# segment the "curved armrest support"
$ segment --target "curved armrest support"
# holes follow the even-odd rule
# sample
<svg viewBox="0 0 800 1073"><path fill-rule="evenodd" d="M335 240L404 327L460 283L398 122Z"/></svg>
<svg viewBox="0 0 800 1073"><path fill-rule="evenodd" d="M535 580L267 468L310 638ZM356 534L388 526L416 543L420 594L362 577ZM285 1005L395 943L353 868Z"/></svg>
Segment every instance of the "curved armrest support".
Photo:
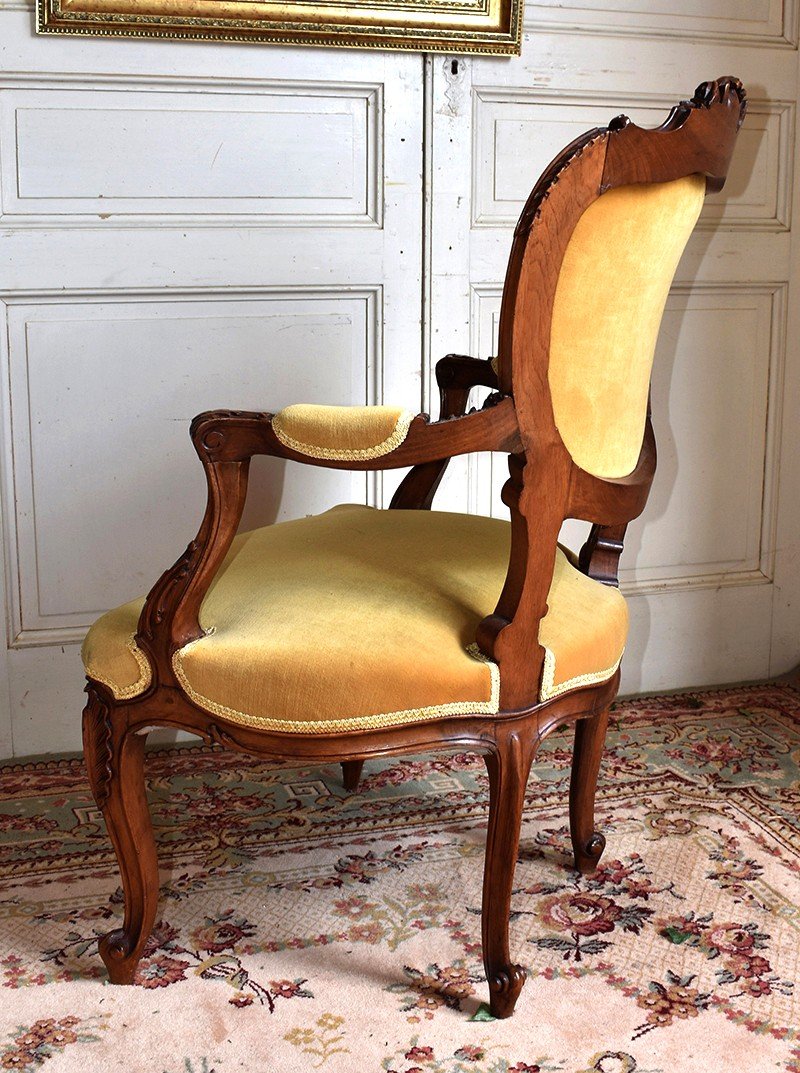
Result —
<svg viewBox="0 0 800 1073"><path fill-rule="evenodd" d="M444 411L454 402L456 393L460 391L468 392L474 387L483 386L496 390L500 387L492 359L484 360L462 355L448 354L436 363L436 377L441 397L440 417L453 415ZM466 411L466 398L461 413ZM451 403L445 396L450 396Z"/></svg>
<svg viewBox="0 0 800 1073"><path fill-rule="evenodd" d="M438 361L435 369L440 398L440 420L466 415L471 388L482 386L498 390L498 380L492 360L483 360L463 355L449 354ZM415 466L403 479L393 495L390 505L391 509L430 509L436 492L449 464L449 457Z"/></svg>
<svg viewBox="0 0 800 1073"><path fill-rule="evenodd" d="M175 651L204 634L199 624L199 612L203 600L230 547L239 525L246 497L250 461L214 462L203 460L205 470L208 492L206 512L197 535L174 565L162 575L147 597L139 619L136 642L149 655L154 681L177 686L171 662Z"/></svg>
<svg viewBox="0 0 800 1073"><path fill-rule="evenodd" d="M581 549L578 562L579 569L593 579L618 589L619 583L618 573L620 557L624 546L624 538L627 526L623 524L616 526L603 526L595 524L591 529L588 539Z"/></svg>

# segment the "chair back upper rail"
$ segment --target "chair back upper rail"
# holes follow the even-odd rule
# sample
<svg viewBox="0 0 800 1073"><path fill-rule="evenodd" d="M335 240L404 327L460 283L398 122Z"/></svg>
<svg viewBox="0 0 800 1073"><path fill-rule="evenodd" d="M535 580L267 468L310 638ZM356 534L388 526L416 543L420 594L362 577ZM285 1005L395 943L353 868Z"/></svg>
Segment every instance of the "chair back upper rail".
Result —
<svg viewBox="0 0 800 1073"><path fill-rule="evenodd" d="M482 621L478 633L479 647L501 665L501 708L516 709L530 705L538 694L545 654L538 642L539 623L545 612L558 533L565 518L580 518L594 523L593 544L603 549L602 529L612 528L611 544L620 543L625 524L643 510L655 469L655 442L650 421L642 414L643 432L638 464L625 476L600 476L577 466L557 427L550 381L551 333L559 277L569 243L583 215L604 193L635 184L667 183L698 174L706 177L706 190L721 189L746 108L746 94L739 80L728 77L700 85L691 101L680 102L658 129L642 129L621 115L605 129L595 128L571 143L546 170L529 197L515 231L503 293L498 356L498 378L501 392L514 398L524 454L510 462L510 477L502 495L512 514L512 546L507 580L494 613ZM583 566L590 572L591 549L584 555Z"/></svg>

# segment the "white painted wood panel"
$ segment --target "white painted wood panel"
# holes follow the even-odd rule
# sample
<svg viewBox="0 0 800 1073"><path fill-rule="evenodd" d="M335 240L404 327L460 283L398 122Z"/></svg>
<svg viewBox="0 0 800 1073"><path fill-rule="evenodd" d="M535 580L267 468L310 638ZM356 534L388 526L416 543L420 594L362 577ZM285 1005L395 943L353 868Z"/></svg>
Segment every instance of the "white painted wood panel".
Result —
<svg viewBox="0 0 800 1073"><path fill-rule="evenodd" d="M592 31L635 36L649 34L695 39L709 38L737 43L751 43L787 46L796 42L796 9L794 0L677 0L667 3L662 0L576 0L572 4L566 0L538 0L526 6L525 25L532 28L558 29L586 34Z"/></svg>
<svg viewBox="0 0 800 1073"><path fill-rule="evenodd" d="M361 292L350 288L340 291L204 295L191 293L175 298L127 295L42 297L8 306L10 456L14 461L6 491L6 511L16 516L16 530L9 533L11 591L15 594L12 646L76 642L102 611L148 590L159 572L192 536L205 503L205 482L186 433L193 414L215 407L258 408L265 399L274 409L300 398L313 402L376 403L381 397L380 371L376 359L380 289ZM273 462L256 475L249 494L247 524L266 524L342 501L375 501L375 482L362 475ZM308 363L322 349L326 360Z"/></svg>
<svg viewBox="0 0 800 1073"><path fill-rule="evenodd" d="M13 223L49 221L61 227L77 216L82 224L151 216L183 226L188 222L251 223L317 226L321 223L379 225L382 202L378 153L381 145L382 87L334 85L260 86L237 92L215 83L199 81L166 91L130 83L99 91L94 87L9 88L3 95L0 134L3 216Z"/></svg>
<svg viewBox="0 0 800 1073"><path fill-rule="evenodd" d="M652 384L658 451L658 477L644 516L631 525L626 541L629 566L620 570L624 590L630 594L703 585L713 587L770 582L775 546L773 495L777 463L776 412L769 386L780 383L784 356L785 286L756 286L740 283L727 285L678 284L668 301L657 350Z"/></svg>
<svg viewBox="0 0 800 1073"><path fill-rule="evenodd" d="M592 125L604 126L615 111L623 111L642 126L657 126L676 99L662 95L642 104L642 93L634 106L623 97L606 94L583 97L523 89L513 91L478 88L474 92L473 204L472 227L511 227L518 217L531 186L530 176L540 173L561 148ZM699 224L700 229L733 228L768 230L788 230L794 154L795 107L793 103L755 100L750 101L747 123L740 135L726 191L710 196Z"/></svg>
<svg viewBox="0 0 800 1073"><path fill-rule="evenodd" d="M654 419L658 444L658 475L645 515L630 526L620 575L626 595L680 588L768 582L772 579L775 544L775 487L778 465L779 386L782 382L785 347L786 286L696 284L675 285L667 304L655 359L653 381ZM493 353L496 348L501 293L499 288L473 288L473 320L477 353ZM507 475L505 456L493 455L481 511L501 518L508 514L499 497ZM570 543L578 548L587 526L570 523L565 530Z"/></svg>
<svg viewBox="0 0 800 1073"><path fill-rule="evenodd" d="M6 570L0 584L7 619L6 660L0 660L0 757L78 747L82 678L77 642L94 613L143 591L194 533L203 505L202 476L186 434L191 414L208 406L276 407L292 401L390 402L435 410L431 365L446 351L492 354L511 229L534 178L568 139L623 110L649 124L702 79L732 70L746 79L752 102L726 192L708 200L668 305L653 386L661 465L648 512L631 530L622 571L633 618L623 686L628 691L713 683L780 672L798 661L800 461L794 448L794 400L800 392L800 259L794 239L798 0L541 0L527 4L528 33L520 59L469 58L200 43L34 38L28 0L6 0L0 7L0 344L3 420L0 462ZM257 459L245 524L310 513L342 499L384 503L397 477L363 478ZM436 505L506 516L498 498L506 460L486 457L455 460ZM586 527L569 522L565 536L578 543Z"/></svg>

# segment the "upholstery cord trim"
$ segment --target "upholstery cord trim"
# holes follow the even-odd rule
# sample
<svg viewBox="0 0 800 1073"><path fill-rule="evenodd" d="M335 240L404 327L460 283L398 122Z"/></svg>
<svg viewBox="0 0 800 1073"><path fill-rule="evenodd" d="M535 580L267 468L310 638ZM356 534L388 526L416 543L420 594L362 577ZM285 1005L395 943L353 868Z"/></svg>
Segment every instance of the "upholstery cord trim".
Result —
<svg viewBox="0 0 800 1073"><path fill-rule="evenodd" d="M489 701L463 701L399 711L339 719L299 720L288 720L256 716L227 707L207 698L195 690L187 679L181 660L182 654L199 642L200 638L174 653L172 660L173 670L182 688L194 703L205 710L235 723L267 731L316 734L378 729L439 719L454 715L495 714L499 711L500 679L498 666L481 652L474 643L466 649L471 657L487 665L490 675L491 689Z"/></svg>
<svg viewBox="0 0 800 1073"><path fill-rule="evenodd" d="M122 687L95 671L87 664L85 669L88 677L106 686L111 692L115 699L121 700L128 699L142 694L150 686L152 679L152 671L149 661L144 653L136 644L134 633L126 643L127 648L133 656L138 666L140 674L136 681L130 685Z"/></svg>
<svg viewBox="0 0 800 1073"><path fill-rule="evenodd" d="M576 676L556 685L554 683L556 664L555 654L545 646L545 656L540 693L540 701L546 701L561 695L573 689L602 682L610 678L620 666L624 650L614 664L608 669Z"/></svg>
<svg viewBox="0 0 800 1073"><path fill-rule="evenodd" d="M376 445L365 448L328 448L302 442L293 438L282 429L281 411L273 415L272 428L277 438L283 445L300 454L315 458L336 461L365 461L386 455L401 445L405 439L412 421L417 415L409 410L403 410L398 418L394 429L388 437Z"/></svg>
<svg viewBox="0 0 800 1073"><path fill-rule="evenodd" d="M205 710L241 724L275 731L321 733L365 729L377 729L464 714L496 714L499 710L500 675L498 665L482 653L476 644L469 645L466 651L474 658L487 665L490 672L491 692L489 701L459 702L364 716L327 720L284 720L250 715L222 705L205 697L193 689L183 669L180 655L198 642L194 641L174 653L172 664L180 685L193 702ZM540 695L540 701L550 700L573 689L602 682L611 677L619 667L625 650L610 668L577 676L555 685L556 658L552 650L546 647ZM139 667L140 675L134 684L122 687L87 666L86 671L88 677L106 686L117 700L129 699L144 693L152 682L152 671L147 657L137 645L133 634L126 644ZM212 627L205 636L215 632Z"/></svg>

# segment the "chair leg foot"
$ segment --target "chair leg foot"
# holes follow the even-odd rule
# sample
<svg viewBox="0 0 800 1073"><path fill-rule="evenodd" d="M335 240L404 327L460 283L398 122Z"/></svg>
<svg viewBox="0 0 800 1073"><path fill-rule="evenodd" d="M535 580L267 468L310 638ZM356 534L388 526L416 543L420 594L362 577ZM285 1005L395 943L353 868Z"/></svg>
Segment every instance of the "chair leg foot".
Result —
<svg viewBox="0 0 800 1073"><path fill-rule="evenodd" d="M583 874L590 874L595 871L606 844L604 836L594 829L594 809L596 788L610 711L606 710L592 717L580 720L575 727L575 739L570 789L570 830L576 869Z"/></svg>
<svg viewBox="0 0 800 1073"><path fill-rule="evenodd" d="M595 831L582 846L573 845L576 870L585 875L589 875L595 872L606 845L605 836L600 832Z"/></svg>
<svg viewBox="0 0 800 1073"><path fill-rule="evenodd" d="M520 965L510 965L506 971L488 980L490 992L490 1012L493 1017L503 1019L510 1017L513 1013L518 998L526 979L526 970Z"/></svg>
<svg viewBox="0 0 800 1073"><path fill-rule="evenodd" d="M107 968L110 982L116 985L128 985L133 983L142 951L136 952L135 943L132 947L132 937L122 928L108 933L100 939L98 946L100 955Z"/></svg>
<svg viewBox="0 0 800 1073"><path fill-rule="evenodd" d="M113 984L131 984L155 920L159 887L156 849L146 797L144 778L144 735L129 733L123 713L106 702L91 688L84 716L84 751L93 795L103 814L119 865L124 895L124 925L100 939L99 950Z"/></svg>
<svg viewBox="0 0 800 1073"><path fill-rule="evenodd" d="M344 788L348 791L354 791L358 789L360 778L364 763L364 760L342 761L343 782Z"/></svg>
<svg viewBox="0 0 800 1073"><path fill-rule="evenodd" d="M482 915L482 936L484 965L490 992L490 1012L495 1018L511 1017L526 976L525 969L511 961L509 942L509 922L512 887L518 852L524 795L534 752L534 746L514 730L505 733L496 742L496 751L486 756L490 785L490 804L484 877Z"/></svg>

